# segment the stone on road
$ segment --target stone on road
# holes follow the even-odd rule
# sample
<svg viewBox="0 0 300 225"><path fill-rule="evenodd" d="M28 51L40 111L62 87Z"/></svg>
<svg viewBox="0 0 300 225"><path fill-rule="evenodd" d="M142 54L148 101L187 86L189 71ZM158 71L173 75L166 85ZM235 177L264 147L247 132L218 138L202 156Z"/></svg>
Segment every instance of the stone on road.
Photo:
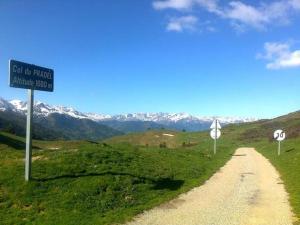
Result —
<svg viewBox="0 0 300 225"><path fill-rule="evenodd" d="M288 197L278 173L268 160L252 148L241 148L236 151L231 160L203 185L192 190L185 194L180 195L178 198L144 213L138 216L131 222L127 225L292 225L292 221L293 215L288 201Z"/></svg>

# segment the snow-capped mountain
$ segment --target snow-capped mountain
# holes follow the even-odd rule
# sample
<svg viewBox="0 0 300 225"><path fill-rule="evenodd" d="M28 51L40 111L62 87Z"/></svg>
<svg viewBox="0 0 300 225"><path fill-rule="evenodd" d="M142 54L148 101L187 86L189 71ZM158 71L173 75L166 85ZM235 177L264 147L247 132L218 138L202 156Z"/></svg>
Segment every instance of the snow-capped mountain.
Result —
<svg viewBox="0 0 300 225"><path fill-rule="evenodd" d="M159 124L168 128L192 130L192 131L199 130L207 129L209 124L213 121L215 117L205 117L195 116L185 113L132 113L116 115L109 115L93 113L86 113L80 112L70 107L60 106L55 106L49 105L45 103L37 101L34 105L34 112L35 116L40 117L47 117L50 115L55 113L69 116L74 118L81 119L87 119L92 120L99 123L104 123L109 125L109 121L126 122L153 122ZM6 100L0 98L0 110L10 110L24 114L26 114L27 108L27 103L19 100L6 101ZM221 123L225 124L236 123L241 123L255 121L255 118L226 117L218 117Z"/></svg>
<svg viewBox="0 0 300 225"><path fill-rule="evenodd" d="M236 123L251 122L256 120L258 119L253 118L231 117L207 117L195 116L185 113L130 113L128 114L124 114L111 116L106 118L107 119L112 119L120 121L146 121L159 122L157 123L164 122L176 122L184 120L188 122L197 121L210 122L217 118L223 123L227 124L232 123Z"/></svg>
<svg viewBox="0 0 300 225"><path fill-rule="evenodd" d="M45 117L49 115L50 114L55 113L69 115L69 116L81 119L84 118L88 118L86 115L73 109L74 108L59 106L51 106L47 104L38 101L34 103L34 114L39 116L43 116ZM14 100L7 102L9 103L14 107L13 111L22 113L26 113L27 109L27 102L23 102L19 100Z"/></svg>
<svg viewBox="0 0 300 225"><path fill-rule="evenodd" d="M57 106L53 106L40 102L36 102L34 106L34 113L33 122L34 126L33 133L33 137L37 139L50 140L62 140L60 139L69 140L100 140L123 134L123 132L89 119L86 115L71 108ZM0 98L0 132L2 130L21 136L25 136L27 105L26 103L19 100L7 101Z"/></svg>
<svg viewBox="0 0 300 225"><path fill-rule="evenodd" d="M0 99L0 111L10 110L14 110L14 106L12 104L5 100L1 98Z"/></svg>

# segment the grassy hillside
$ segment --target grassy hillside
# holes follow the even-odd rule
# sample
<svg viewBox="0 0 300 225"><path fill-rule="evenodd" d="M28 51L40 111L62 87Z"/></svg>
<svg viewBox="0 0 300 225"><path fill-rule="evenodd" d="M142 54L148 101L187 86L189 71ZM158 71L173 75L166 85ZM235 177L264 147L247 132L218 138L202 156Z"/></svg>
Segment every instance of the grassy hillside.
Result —
<svg viewBox="0 0 300 225"><path fill-rule="evenodd" d="M162 130L131 134L112 138L103 143L84 141L59 141L55 142L35 141L33 156L33 181L28 184L24 182L24 164L22 160L24 156L24 139L4 133L0 133L0 220L7 224L108 224L125 221L143 211L175 197L179 194L201 184L229 160L234 151L238 147L247 146L254 147L271 161L281 175L290 197L291 204L296 215L300 218L300 180L298 176L300 172L300 139L297 130L300 125L300 113L295 113L272 120L268 120L245 124L228 126L222 130L222 136L218 143L218 152L216 156L212 155L213 142L210 138L208 132L197 132L193 133ZM282 145L282 156L277 156L277 144L272 138L273 130L281 127L286 130L288 138Z"/></svg>
<svg viewBox="0 0 300 225"><path fill-rule="evenodd" d="M73 139L82 140L86 139L91 140L101 140L112 137L118 135L122 135L123 133L119 131L105 125L100 124L94 121L87 119L80 119L69 116L63 114L53 113L48 116L39 118L37 116L34 120L40 124L42 124L47 127L53 130L56 130L60 132L65 134L67 140L75 140Z"/></svg>
<svg viewBox="0 0 300 225"><path fill-rule="evenodd" d="M227 143L228 146L245 146L254 147L267 158L273 164L280 174L290 198L290 202L294 212L297 217L300 218L300 180L299 176L300 172L300 112L296 112L270 120L263 120L258 122L227 126L222 131L221 143ZM162 133L171 133L167 131L153 131L142 134L133 134L125 136L115 137L109 140L111 142L123 143L125 142L136 143L144 145L146 143L156 146L163 141L170 146L183 146L183 142L187 146L198 146L196 145L210 146L211 141L208 132L200 132L188 133L182 132L172 133L175 136L171 138L157 138L155 142L152 138L156 135L161 136ZM279 128L284 130L287 135L287 139L282 144L282 153L280 157L277 156L277 143L273 138L273 132Z"/></svg>
<svg viewBox="0 0 300 225"><path fill-rule="evenodd" d="M109 120L105 120L98 123L105 125L114 129L120 131L124 133L139 132L144 132L148 130L149 129L159 129L165 126L162 125L151 121L127 121Z"/></svg>
<svg viewBox="0 0 300 225"><path fill-rule="evenodd" d="M152 130L150 131L138 133L133 133L121 136L117 136L110 139L106 140L107 143L128 143L134 145L159 147L163 145L170 148L180 147L180 143L178 143L178 137L181 135L180 132L163 130Z"/></svg>
<svg viewBox="0 0 300 225"><path fill-rule="evenodd" d="M19 136L24 136L25 138L26 132L26 117L12 111L0 111L0 131L4 132L8 132ZM33 126L33 137L36 139L46 140L65 139L68 137L61 131L54 130L44 126L34 121Z"/></svg>
<svg viewBox="0 0 300 225"><path fill-rule="evenodd" d="M46 117L39 117L34 114L33 125L33 138L41 140L75 140L73 139L82 140L86 139L91 140L96 140L109 138L118 135L122 135L123 133L105 125L100 124L94 121L86 119L80 119L74 118L70 116L61 114L53 113ZM16 135L25 137L26 133L26 117L22 114L7 110L8 111L0 111L0 131L4 132L8 132Z"/></svg>
<svg viewBox="0 0 300 225"><path fill-rule="evenodd" d="M227 147L233 143L220 142L220 150L218 156L211 156L210 142L195 146L175 148L136 146L129 144L112 144L82 141L83 142L51 142L35 141L33 156L33 181L27 184L24 181L24 139L2 133L0 133L0 221L4 224L108 224L115 222L122 222L143 211L170 199L181 193L201 184L217 171L230 157L236 146Z"/></svg>

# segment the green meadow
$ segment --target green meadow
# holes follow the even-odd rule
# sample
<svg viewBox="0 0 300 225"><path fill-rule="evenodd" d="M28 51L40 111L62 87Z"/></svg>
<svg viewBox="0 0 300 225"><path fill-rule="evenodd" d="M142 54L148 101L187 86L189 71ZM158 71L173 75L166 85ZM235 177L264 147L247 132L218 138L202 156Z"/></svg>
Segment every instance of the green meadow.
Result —
<svg viewBox="0 0 300 225"><path fill-rule="evenodd" d="M241 147L254 147L266 157L275 167L279 172L289 194L292 207L296 216L300 218L300 145L300 139L296 130L299 125L299 116L290 115L271 121L263 121L239 125L230 125L223 129L221 138L218 142L217 154L213 155L213 141L209 136L209 132L179 132L163 130L153 130L143 133L130 134L109 139L103 142L81 141L34 141L32 181L27 184L24 180L24 139L5 133L0 133L0 218L1 224L101 224L110 224L126 222L139 213L172 199L182 193L202 184L230 159L236 148ZM273 129L279 126L286 130L288 138L282 144L282 155L277 157L277 143L272 138Z"/></svg>
<svg viewBox="0 0 300 225"><path fill-rule="evenodd" d="M167 147L141 146L123 143L110 144L84 141L80 142L44 142L38 141L34 142L32 175L33 180L27 184L24 180L24 140L1 132L0 157L0 218L1 224L99 224L108 224L125 222L135 215L171 199L182 193L187 191L194 187L202 184L222 166L230 157L236 146L229 147L225 142L219 145L220 152L215 156L211 155L210 142L206 142L188 147L171 148Z"/></svg>

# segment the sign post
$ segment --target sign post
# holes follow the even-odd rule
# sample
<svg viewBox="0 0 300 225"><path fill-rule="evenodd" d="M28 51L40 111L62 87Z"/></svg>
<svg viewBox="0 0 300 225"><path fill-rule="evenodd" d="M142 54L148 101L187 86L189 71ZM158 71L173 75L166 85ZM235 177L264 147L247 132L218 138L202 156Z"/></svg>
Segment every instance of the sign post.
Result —
<svg viewBox="0 0 300 225"><path fill-rule="evenodd" d="M284 139L285 141L286 136L285 132L282 130L276 130L274 133L274 139L278 141L278 156L280 156L281 152L281 143Z"/></svg>
<svg viewBox="0 0 300 225"><path fill-rule="evenodd" d="M28 89L27 115L26 136L26 142L25 165L25 180L28 181L31 179L31 173L32 151L32 124L33 114L34 94L34 90L39 90L44 91L53 92L54 84L54 71L51 69L41 67L34 65L21 62L13 60L10 60L9 65L9 87Z"/></svg>
<svg viewBox="0 0 300 225"><path fill-rule="evenodd" d="M210 135L213 140L214 138L214 154L216 154L217 148L217 139L219 139L221 135L221 130L220 132L221 126L219 122L219 120L215 119L212 124L210 128L213 130L210 131Z"/></svg>
<svg viewBox="0 0 300 225"><path fill-rule="evenodd" d="M25 179L27 182L30 178L31 176L31 164L32 158L31 160L32 152L32 126L33 110L34 94L34 90L30 89L29 88L28 92L27 115L26 140L26 147L25 166Z"/></svg>

